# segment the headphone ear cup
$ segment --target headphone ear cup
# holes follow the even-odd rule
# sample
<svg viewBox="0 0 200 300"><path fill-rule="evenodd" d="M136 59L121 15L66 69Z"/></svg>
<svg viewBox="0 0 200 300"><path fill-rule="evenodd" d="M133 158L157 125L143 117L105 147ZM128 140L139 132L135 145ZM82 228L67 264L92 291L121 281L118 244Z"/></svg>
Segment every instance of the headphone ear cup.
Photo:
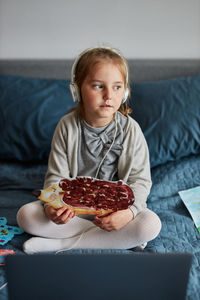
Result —
<svg viewBox="0 0 200 300"><path fill-rule="evenodd" d="M128 98L129 96L129 91L127 87L124 93L124 95L122 100L122 104L124 104Z"/></svg>
<svg viewBox="0 0 200 300"><path fill-rule="evenodd" d="M71 82L70 87L70 91L74 102L80 102L80 95L79 90L76 84L74 83L72 84Z"/></svg>

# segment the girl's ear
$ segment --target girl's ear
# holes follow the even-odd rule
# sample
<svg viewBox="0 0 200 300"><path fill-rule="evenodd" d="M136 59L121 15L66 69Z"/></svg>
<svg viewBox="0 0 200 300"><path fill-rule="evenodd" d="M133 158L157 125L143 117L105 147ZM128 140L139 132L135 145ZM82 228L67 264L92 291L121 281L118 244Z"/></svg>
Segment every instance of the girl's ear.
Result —
<svg viewBox="0 0 200 300"><path fill-rule="evenodd" d="M72 97L73 101L76 102L80 102L81 100L80 94L78 86L74 83L70 83L70 90Z"/></svg>
<svg viewBox="0 0 200 300"><path fill-rule="evenodd" d="M124 94L122 100L122 104L124 104L128 98L129 96L129 91L127 87L124 92Z"/></svg>

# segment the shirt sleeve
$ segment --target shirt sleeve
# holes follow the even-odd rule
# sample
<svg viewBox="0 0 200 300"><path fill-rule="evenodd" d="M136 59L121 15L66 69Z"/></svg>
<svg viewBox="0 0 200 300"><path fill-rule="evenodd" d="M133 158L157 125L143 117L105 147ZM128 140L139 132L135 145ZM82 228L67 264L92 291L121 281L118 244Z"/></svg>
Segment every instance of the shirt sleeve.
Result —
<svg viewBox="0 0 200 300"><path fill-rule="evenodd" d="M53 183L57 183L60 179L69 177L69 167L67 153L67 133L64 124L65 123L61 120L58 124L55 130L52 141L50 154L49 156L48 167L45 178L44 184L44 188L50 187Z"/></svg>
<svg viewBox="0 0 200 300"><path fill-rule="evenodd" d="M121 174L120 179L122 179L132 188L134 195L134 204L130 208L135 216L147 207L147 198L150 192L151 186L152 185L151 178L150 170L149 153L147 144L144 136L141 129L135 120L131 120L124 143L124 148L123 153L120 159L119 165L119 169L118 173Z"/></svg>

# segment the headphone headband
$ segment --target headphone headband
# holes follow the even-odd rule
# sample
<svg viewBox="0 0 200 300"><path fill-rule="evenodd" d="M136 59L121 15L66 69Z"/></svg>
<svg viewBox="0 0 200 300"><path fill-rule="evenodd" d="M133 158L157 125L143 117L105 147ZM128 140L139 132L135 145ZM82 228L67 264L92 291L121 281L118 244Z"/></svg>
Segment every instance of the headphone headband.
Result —
<svg viewBox="0 0 200 300"><path fill-rule="evenodd" d="M100 47L96 46L98 47L92 47L87 49L80 53L73 63L71 71L71 78L70 89L72 97L74 102L80 102L80 94L79 89L75 82L76 67L77 67L79 61L83 55L95 49L102 49L109 50L118 55L123 60L126 70L126 84L128 84L129 78L128 67L126 62L124 58L119 51L113 48L107 47L106 46ZM125 103L129 95L129 91L126 87L122 101L122 103Z"/></svg>

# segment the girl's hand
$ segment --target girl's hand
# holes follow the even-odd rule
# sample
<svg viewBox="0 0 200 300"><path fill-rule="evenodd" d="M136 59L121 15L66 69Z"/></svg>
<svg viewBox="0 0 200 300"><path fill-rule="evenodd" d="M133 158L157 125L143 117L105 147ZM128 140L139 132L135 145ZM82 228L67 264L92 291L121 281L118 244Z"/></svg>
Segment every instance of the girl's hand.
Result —
<svg viewBox="0 0 200 300"><path fill-rule="evenodd" d="M65 207L64 207L57 209L56 209L49 205L48 205L44 208L46 216L52 221L58 225L62 224L66 224L68 222L74 217L75 213L71 210Z"/></svg>
<svg viewBox="0 0 200 300"><path fill-rule="evenodd" d="M120 210L109 215L104 217L100 217L96 216L93 222L95 225L107 231L113 231L118 230L125 226L126 225L134 218L133 213L129 208L128 209L122 210Z"/></svg>

